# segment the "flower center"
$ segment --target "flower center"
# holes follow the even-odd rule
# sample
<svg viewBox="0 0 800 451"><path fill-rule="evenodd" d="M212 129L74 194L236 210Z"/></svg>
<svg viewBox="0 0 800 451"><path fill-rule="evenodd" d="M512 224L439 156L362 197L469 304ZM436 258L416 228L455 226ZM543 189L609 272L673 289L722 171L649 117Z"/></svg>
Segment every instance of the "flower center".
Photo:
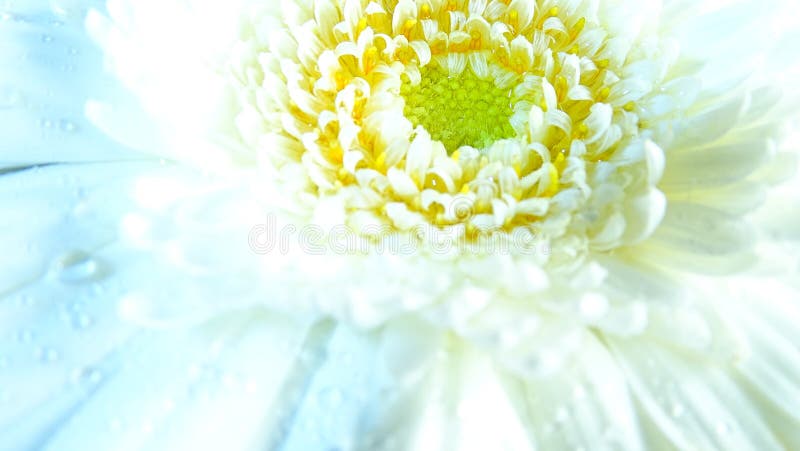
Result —
<svg viewBox="0 0 800 451"><path fill-rule="evenodd" d="M460 75L450 75L442 68L428 66L421 68L421 81L415 85L408 81L401 86L401 94L405 100L404 115L416 126L423 126L435 140L441 141L450 155L461 146L471 146L477 148L486 148L497 140L513 137L515 132L509 121L513 113L511 106L511 90L498 88L491 80L480 79L470 70L464 70Z"/></svg>
<svg viewBox="0 0 800 451"><path fill-rule="evenodd" d="M316 215L328 204L358 232L375 226L408 233L423 224L470 240L483 234L499 234L510 241L518 231L561 240L586 251L590 242L598 248L611 249L636 234L625 229L658 216L642 208L632 213L629 200L653 192L656 179L646 143L656 135L670 134L668 124L660 132L648 124L660 118L663 101L658 89L668 75L670 48L650 41L633 42L630 35L617 35L597 10L597 2L554 0L444 0L340 1L313 1L314 8L292 8L291 20L264 44L257 35L247 35L229 73L243 104L236 121L239 136L250 148L259 149L259 161L295 194L299 210ZM253 21L253 30L263 25Z"/></svg>

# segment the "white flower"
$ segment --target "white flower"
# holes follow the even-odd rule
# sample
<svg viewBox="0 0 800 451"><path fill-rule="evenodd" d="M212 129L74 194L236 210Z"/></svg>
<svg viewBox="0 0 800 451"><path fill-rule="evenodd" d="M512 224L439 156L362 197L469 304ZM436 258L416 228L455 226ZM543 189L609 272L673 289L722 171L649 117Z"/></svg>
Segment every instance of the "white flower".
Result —
<svg viewBox="0 0 800 451"><path fill-rule="evenodd" d="M10 223L2 239L13 257L1 262L2 324L9 332L0 346L0 445L15 449L625 449L799 449L800 376L798 274L797 158L784 134L794 117L798 61L786 1L726 2L555 0L341 0L194 2L175 0L108 0L106 12L55 0L62 28L84 22L123 88L92 88L84 111L90 122L129 150L94 140L90 147L26 154L25 140L4 147L0 182ZM23 75L10 78L0 105L35 112ZM4 20L21 28L38 16L16 10ZM77 126L65 121L60 128L74 136ZM43 119L45 133L59 120Z"/></svg>

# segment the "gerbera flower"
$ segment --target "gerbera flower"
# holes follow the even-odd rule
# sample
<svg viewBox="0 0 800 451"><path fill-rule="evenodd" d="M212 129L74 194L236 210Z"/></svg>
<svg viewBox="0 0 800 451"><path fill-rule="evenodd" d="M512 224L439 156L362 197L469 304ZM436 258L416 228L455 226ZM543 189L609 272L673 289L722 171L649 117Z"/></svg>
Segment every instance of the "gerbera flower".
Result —
<svg viewBox="0 0 800 451"><path fill-rule="evenodd" d="M1 17L20 32L44 22L63 36L42 35L40 47L66 46L64 72L71 75L83 50L69 43L83 24L103 52L105 65L120 83L87 83L89 98L70 99L67 85L10 75L0 101L21 138L4 146L0 180L8 223L2 238L10 256L0 277L4 335L0 351L0 444L11 449L510 449L710 449L763 450L800 448L798 261L796 154L791 151L797 55L786 1L730 2L552 0L341 0L198 2L109 0L105 8L60 1L51 5L58 19L15 8ZM49 108L61 101L84 112L88 122Z"/></svg>

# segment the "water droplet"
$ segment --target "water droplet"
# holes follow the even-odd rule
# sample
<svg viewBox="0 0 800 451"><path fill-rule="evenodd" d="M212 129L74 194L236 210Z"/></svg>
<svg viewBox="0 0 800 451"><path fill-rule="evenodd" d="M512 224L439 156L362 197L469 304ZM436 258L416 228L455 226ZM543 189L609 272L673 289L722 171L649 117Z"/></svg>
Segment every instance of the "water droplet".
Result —
<svg viewBox="0 0 800 451"><path fill-rule="evenodd" d="M35 355L40 361L47 363L51 363L56 361L60 358L58 351L52 348L46 347L37 347L35 351Z"/></svg>
<svg viewBox="0 0 800 451"><path fill-rule="evenodd" d="M22 100L22 96L20 92L10 87L6 86L0 86L0 109L5 109L12 108L19 105Z"/></svg>
<svg viewBox="0 0 800 451"><path fill-rule="evenodd" d="M75 132L77 129L77 125L72 122L68 120L63 119L59 121L59 129L64 132L69 133Z"/></svg>
<svg viewBox="0 0 800 451"><path fill-rule="evenodd" d="M84 6L84 1L80 0L50 0L50 7L54 14L64 19L68 18L78 20L82 19L85 14L86 10Z"/></svg>
<svg viewBox="0 0 800 451"><path fill-rule="evenodd" d="M20 331L16 334L16 337L17 341L24 343L30 343L33 339L33 332L27 329L25 329Z"/></svg>
<svg viewBox="0 0 800 451"><path fill-rule="evenodd" d="M92 287L92 293L95 295L103 295L106 291L106 286L100 283L96 284Z"/></svg>
<svg viewBox="0 0 800 451"><path fill-rule="evenodd" d="M17 306L22 307L31 307L34 303L33 298L29 295L25 294L17 297L16 296L15 302Z"/></svg>
<svg viewBox="0 0 800 451"><path fill-rule="evenodd" d="M49 129L53 128L53 121L49 119L42 119L40 120L40 124L43 128L47 129Z"/></svg>
<svg viewBox="0 0 800 451"><path fill-rule="evenodd" d="M84 313L77 313L72 315L71 322L74 328L80 330L84 330L91 326L93 322L91 317Z"/></svg>
<svg viewBox="0 0 800 451"><path fill-rule="evenodd" d="M60 281L67 283L80 283L94 280L102 276L103 269L100 263L86 252L80 251L72 251L63 255L56 260L53 265L52 269Z"/></svg>
<svg viewBox="0 0 800 451"><path fill-rule="evenodd" d="M81 368L75 370L72 375L72 379L74 383L84 385L95 385L99 383L102 379L102 373L96 369L89 367Z"/></svg>
<svg viewBox="0 0 800 451"><path fill-rule="evenodd" d="M53 41L53 37L50 35L44 34L46 35L42 35L41 38L42 42L48 43Z"/></svg>
<svg viewBox="0 0 800 451"><path fill-rule="evenodd" d="M670 410L672 416L676 418L678 418L682 416L684 412L684 408L680 403L674 402Z"/></svg>

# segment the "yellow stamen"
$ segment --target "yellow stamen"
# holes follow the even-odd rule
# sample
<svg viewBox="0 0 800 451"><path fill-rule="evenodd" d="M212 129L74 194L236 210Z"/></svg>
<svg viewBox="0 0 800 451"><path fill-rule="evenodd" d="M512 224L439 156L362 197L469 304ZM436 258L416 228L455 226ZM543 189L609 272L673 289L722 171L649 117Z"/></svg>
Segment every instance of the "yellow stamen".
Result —
<svg viewBox="0 0 800 451"><path fill-rule="evenodd" d="M413 19L407 19L403 25L401 33L409 39L411 39L411 34L412 32L415 28L418 22L417 20L412 18Z"/></svg>
<svg viewBox="0 0 800 451"><path fill-rule="evenodd" d="M481 34L477 31L472 31L471 35L470 50L480 50L482 47L482 39Z"/></svg>
<svg viewBox="0 0 800 451"><path fill-rule="evenodd" d="M519 14L517 10L511 10L509 13L509 25L516 29L518 27L519 23Z"/></svg>
<svg viewBox="0 0 800 451"><path fill-rule="evenodd" d="M380 58L379 51L377 47L373 45L366 50L364 54L363 61L363 69L365 74L369 74L376 67L378 63Z"/></svg>
<svg viewBox="0 0 800 451"><path fill-rule="evenodd" d="M423 4L420 8L419 15L422 19L429 19L431 16L431 10L430 6L426 3L427 4Z"/></svg>
<svg viewBox="0 0 800 451"><path fill-rule="evenodd" d="M328 154L329 158L335 163L341 164L343 157L343 152L342 148L337 144L339 143L334 143L329 149Z"/></svg>
<svg viewBox="0 0 800 451"><path fill-rule="evenodd" d="M554 86L558 100L563 101L566 97L568 89L568 83L565 77L561 75L557 75L555 81L555 86Z"/></svg>
<svg viewBox="0 0 800 451"><path fill-rule="evenodd" d="M379 156L376 159L374 165L374 169L380 172L385 172L386 168L386 157L387 157L385 152L381 152Z"/></svg>
<svg viewBox="0 0 800 451"><path fill-rule="evenodd" d="M588 136L589 129L587 125L585 123L581 123L579 126L574 129L573 134L574 138L577 139L583 139L587 136Z"/></svg>
<svg viewBox="0 0 800 451"><path fill-rule="evenodd" d="M445 53L447 50L447 45L446 41L442 40L438 40L430 44L430 49L432 54L435 55L439 55Z"/></svg>
<svg viewBox="0 0 800 451"><path fill-rule="evenodd" d="M361 17L357 25L356 32L356 36L358 36L366 29L368 25L368 21L367 17Z"/></svg>
<svg viewBox="0 0 800 451"><path fill-rule="evenodd" d="M564 171L563 170L565 169L566 165L566 157L563 151L560 151L557 155L555 160L553 164L555 166L559 173Z"/></svg>
<svg viewBox="0 0 800 451"><path fill-rule="evenodd" d="M571 41L577 38L581 33L584 29L586 24L586 20L585 17L581 17L572 28L570 34Z"/></svg>
<svg viewBox="0 0 800 451"><path fill-rule="evenodd" d="M559 178L560 176L559 172L554 165L549 165L548 169L549 183L547 188L543 194L546 197L551 197L558 193L560 186Z"/></svg>

